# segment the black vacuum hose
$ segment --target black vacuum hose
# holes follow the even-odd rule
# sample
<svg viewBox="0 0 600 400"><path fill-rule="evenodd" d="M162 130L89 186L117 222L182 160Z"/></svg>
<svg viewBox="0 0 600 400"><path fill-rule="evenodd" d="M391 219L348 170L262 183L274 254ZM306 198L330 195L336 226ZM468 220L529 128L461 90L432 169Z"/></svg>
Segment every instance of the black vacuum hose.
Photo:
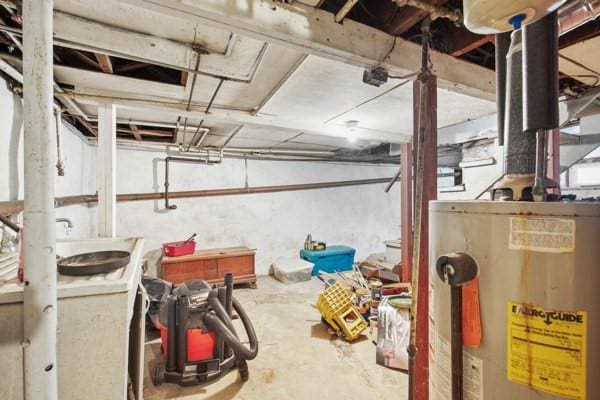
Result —
<svg viewBox="0 0 600 400"><path fill-rule="evenodd" d="M218 299L218 292L214 290L208 295L208 300L214 312L208 312L203 317L203 321L209 329L214 331L223 338L232 349L237 358L245 360L252 360L258 355L258 342L254 328L247 314L237 299L233 298L233 307L239 316L244 326L250 343L250 347L244 346L240 341L233 326L231 319L227 314L224 308Z"/></svg>
<svg viewBox="0 0 600 400"><path fill-rule="evenodd" d="M209 294L207 300L212 309L216 315L234 335L237 339L238 336L232 321L230 317L227 313L225 309L218 296L219 290L224 288L214 288Z"/></svg>

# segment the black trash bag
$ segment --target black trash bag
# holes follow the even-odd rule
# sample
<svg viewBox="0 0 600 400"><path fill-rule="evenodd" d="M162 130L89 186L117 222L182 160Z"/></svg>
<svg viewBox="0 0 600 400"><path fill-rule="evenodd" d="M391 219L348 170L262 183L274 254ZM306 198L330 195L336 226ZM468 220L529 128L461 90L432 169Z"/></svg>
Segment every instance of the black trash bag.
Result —
<svg viewBox="0 0 600 400"><path fill-rule="evenodd" d="M147 313L147 317L152 327L158 329L159 311L162 304L166 304L167 298L173 289L173 283L157 278L145 276L142 279L142 283L147 293L150 303Z"/></svg>

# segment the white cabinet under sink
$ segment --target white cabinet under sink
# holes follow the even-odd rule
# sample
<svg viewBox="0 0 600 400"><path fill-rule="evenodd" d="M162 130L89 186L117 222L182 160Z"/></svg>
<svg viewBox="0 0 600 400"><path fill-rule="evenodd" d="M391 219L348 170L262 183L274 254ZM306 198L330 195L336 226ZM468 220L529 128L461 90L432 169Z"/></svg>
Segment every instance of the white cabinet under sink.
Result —
<svg viewBox="0 0 600 400"><path fill-rule="evenodd" d="M139 354L144 342L144 317L140 297L135 303L142 274L142 238L111 238L68 241L57 241L57 254L64 257L87 252L106 250L124 250L132 253L129 265L111 273L80 277L58 276L58 314L57 357L59 396L60 400L101 399L126 399L129 369L132 373L134 391L141 395L141 384L138 380L143 370L143 351ZM20 343L23 336L23 288L16 278L16 268L5 265L4 273L0 270L0 358L0 397L12 400L21 400L23 396L23 351Z"/></svg>

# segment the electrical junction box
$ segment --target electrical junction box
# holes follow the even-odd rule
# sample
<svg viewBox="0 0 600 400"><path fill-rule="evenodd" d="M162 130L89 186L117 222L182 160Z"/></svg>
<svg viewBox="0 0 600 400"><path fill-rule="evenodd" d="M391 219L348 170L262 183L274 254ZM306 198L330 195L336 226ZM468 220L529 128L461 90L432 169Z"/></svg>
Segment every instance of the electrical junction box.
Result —
<svg viewBox="0 0 600 400"><path fill-rule="evenodd" d="M388 78L388 74L387 70L381 67L376 67L370 70L364 70L363 75L363 83L365 83L374 86L379 87L387 82Z"/></svg>

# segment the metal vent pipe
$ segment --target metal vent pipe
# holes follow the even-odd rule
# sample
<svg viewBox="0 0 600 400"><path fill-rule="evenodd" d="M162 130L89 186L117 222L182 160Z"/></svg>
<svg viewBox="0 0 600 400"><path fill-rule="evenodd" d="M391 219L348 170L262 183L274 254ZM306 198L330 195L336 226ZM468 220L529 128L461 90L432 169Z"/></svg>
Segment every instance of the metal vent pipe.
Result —
<svg viewBox="0 0 600 400"><path fill-rule="evenodd" d="M511 44L508 52L507 60L506 104L505 109L506 113L504 127L506 131L506 145L505 174L531 174L535 171L536 149L536 144L535 135L523 132L523 90L522 67L523 52L522 49L522 30L517 30L512 32L511 37Z"/></svg>
<svg viewBox="0 0 600 400"><path fill-rule="evenodd" d="M566 33L596 18L600 15L600 0L574 0L567 3L560 8L558 12L558 21L559 31L561 35Z"/></svg>
<svg viewBox="0 0 600 400"><path fill-rule="evenodd" d="M558 47L558 33L557 14L554 12L522 28L523 60L523 127L524 131L535 131L539 129L552 129L559 126L559 113L558 104L559 96Z"/></svg>
<svg viewBox="0 0 600 400"><path fill-rule="evenodd" d="M504 146L505 130L505 125L504 127L506 112L506 91L507 69L507 56L511 40L511 34L507 32L505 33L500 33L495 35L495 45L496 91L497 115L498 145Z"/></svg>

